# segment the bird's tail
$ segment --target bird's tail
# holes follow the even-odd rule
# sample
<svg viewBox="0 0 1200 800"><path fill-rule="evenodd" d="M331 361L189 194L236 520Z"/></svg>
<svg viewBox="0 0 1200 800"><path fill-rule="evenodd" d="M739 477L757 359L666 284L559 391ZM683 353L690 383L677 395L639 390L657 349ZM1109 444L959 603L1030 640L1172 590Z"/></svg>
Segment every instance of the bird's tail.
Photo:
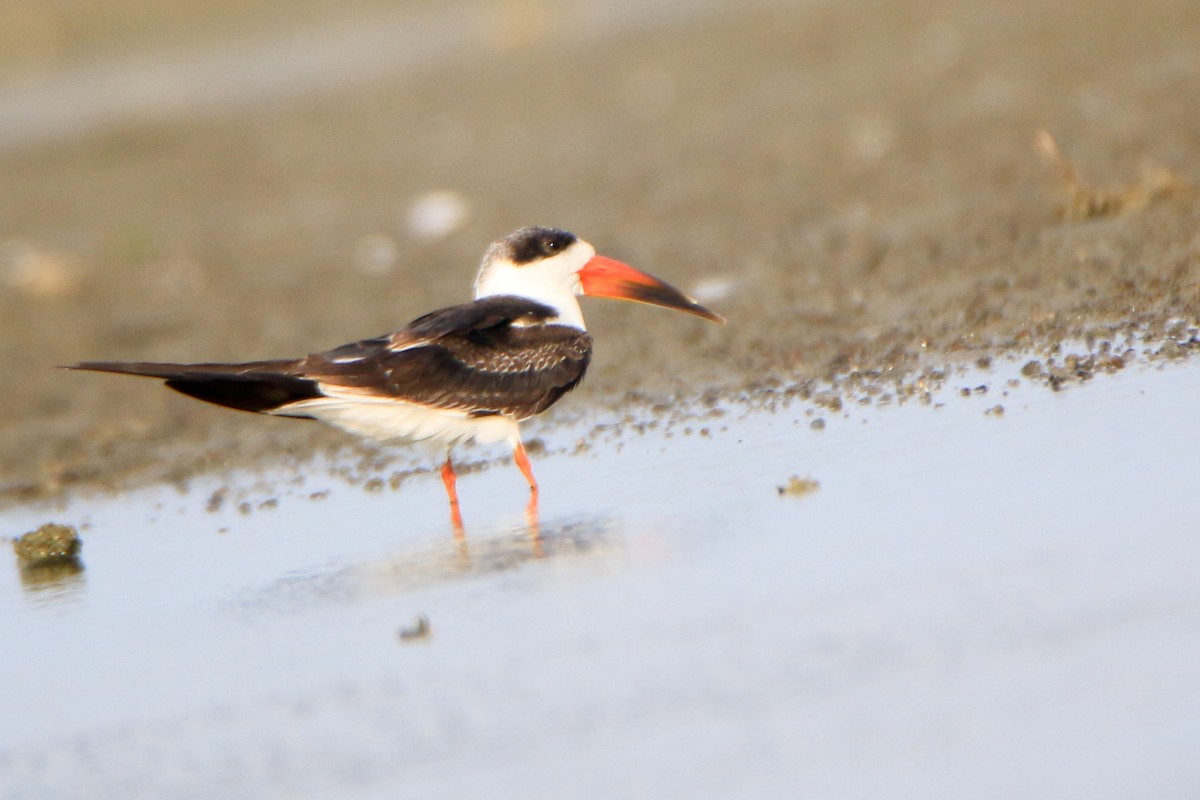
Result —
<svg viewBox="0 0 1200 800"><path fill-rule="evenodd" d="M69 369L115 373L163 379L168 387L200 400L235 409L260 413L270 413L293 403L322 396L316 382L299 376L297 370L299 362L282 360L227 364L188 364L137 362L83 362L65 367Z"/></svg>

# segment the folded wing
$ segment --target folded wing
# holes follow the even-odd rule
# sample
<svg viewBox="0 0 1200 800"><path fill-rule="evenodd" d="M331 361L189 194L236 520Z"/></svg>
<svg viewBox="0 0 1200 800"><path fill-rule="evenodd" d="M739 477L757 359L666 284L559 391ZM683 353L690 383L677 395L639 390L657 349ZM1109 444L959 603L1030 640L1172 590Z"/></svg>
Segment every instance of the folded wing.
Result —
<svg viewBox="0 0 1200 800"><path fill-rule="evenodd" d="M391 400L477 416L500 414L521 420L546 409L581 381L590 360L592 341L586 332L570 326L555 324L553 308L517 297L493 297L425 314L397 333L350 344L300 359L250 362L235 364L186 364L139 362L83 362L69 368L160 378L170 388L200 400L244 411L300 416L327 396L343 402L356 397L372 403Z"/></svg>

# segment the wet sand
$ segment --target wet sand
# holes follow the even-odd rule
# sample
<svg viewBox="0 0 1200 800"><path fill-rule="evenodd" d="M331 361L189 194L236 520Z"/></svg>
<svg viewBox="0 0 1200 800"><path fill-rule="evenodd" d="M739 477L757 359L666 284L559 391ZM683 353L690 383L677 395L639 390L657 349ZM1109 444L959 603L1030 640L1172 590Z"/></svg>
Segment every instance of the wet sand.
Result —
<svg viewBox="0 0 1200 800"><path fill-rule="evenodd" d="M272 46L255 51L256 35L274 43L280 31L247 22L239 40L248 78L242 95L234 78L216 101L164 104L1 143L0 364L8 375L0 440L0 486L8 500L59 494L70 487L117 487L354 444L333 431L205 408L145 383L55 371L53 365L84 359L216 360L296 355L393 329L426 310L466 299L478 258L490 239L528 222L567 226L608 252L706 295L732 322L724 328L614 303L589 303L586 312L600 347L582 392L562 406L619 408L630 391L652 399L835 389L851 397L846 375L884 384L1015 350L1043 360L1062 342L1079 355L1134 332L1152 354L1187 355L1193 346L1200 262L1195 184L1200 177L1200 7L1159 0L1131 16L1115 5L1032 3L801 3L646 18L640 28L592 28L578 6L543 4L532 25L520 3L474 11L429 59L346 73L341 84L260 96L274 72L288 75ZM436 191L454 191L466 210L456 230L440 239L423 235L408 222L414 203ZM289 37L349 47L336 25L311 26L301 17ZM1038 151L1037 131L1049 131L1078 175ZM56 72L17 87L53 103ZM90 57L121 65L126 51L113 48ZM153 76L154 48L130 62Z"/></svg>

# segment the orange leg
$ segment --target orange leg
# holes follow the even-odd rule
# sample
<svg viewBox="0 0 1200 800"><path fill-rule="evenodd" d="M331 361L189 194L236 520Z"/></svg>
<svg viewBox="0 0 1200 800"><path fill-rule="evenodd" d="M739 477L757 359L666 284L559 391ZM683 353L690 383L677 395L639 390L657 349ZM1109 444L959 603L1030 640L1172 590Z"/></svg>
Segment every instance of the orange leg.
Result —
<svg viewBox="0 0 1200 800"><path fill-rule="evenodd" d="M531 493L529 502L526 511L527 520L533 537L536 541L540 536L540 528L538 502L538 487L527 452L522 442L518 440L514 446L514 461L526 479Z"/></svg>
<svg viewBox="0 0 1200 800"><path fill-rule="evenodd" d="M441 475L449 498L452 525L456 536L461 537L465 535L456 487L457 477L449 453L441 471Z"/></svg>
<svg viewBox="0 0 1200 800"><path fill-rule="evenodd" d="M526 450L522 442L519 439L514 446L514 461L526 479L532 494L536 496L538 492L538 486L533 474L531 464Z"/></svg>

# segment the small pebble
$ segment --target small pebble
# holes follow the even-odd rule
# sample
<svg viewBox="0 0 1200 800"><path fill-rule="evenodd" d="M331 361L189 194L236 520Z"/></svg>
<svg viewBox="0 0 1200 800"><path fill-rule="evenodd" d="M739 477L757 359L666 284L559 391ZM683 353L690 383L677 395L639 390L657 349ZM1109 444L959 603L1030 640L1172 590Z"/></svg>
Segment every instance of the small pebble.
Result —
<svg viewBox="0 0 1200 800"><path fill-rule="evenodd" d="M75 529L71 526L52 523L41 525L37 530L24 534L13 542L14 551L23 566L32 566L57 562L74 561L81 550L81 542Z"/></svg>

